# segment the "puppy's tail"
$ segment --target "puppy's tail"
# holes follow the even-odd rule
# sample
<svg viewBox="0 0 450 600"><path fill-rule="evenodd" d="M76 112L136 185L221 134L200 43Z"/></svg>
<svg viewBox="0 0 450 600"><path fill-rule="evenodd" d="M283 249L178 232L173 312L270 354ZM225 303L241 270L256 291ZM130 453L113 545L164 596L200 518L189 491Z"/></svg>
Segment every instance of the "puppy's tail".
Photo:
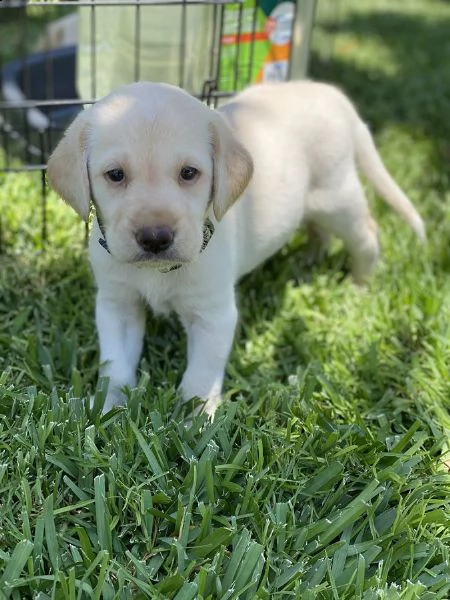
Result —
<svg viewBox="0 0 450 600"><path fill-rule="evenodd" d="M422 241L426 241L426 234L424 222L408 198L394 180L385 167L376 148L371 134L367 126L360 120L356 126L355 144L356 142L356 155L357 161L361 169L375 188L379 195L383 197L388 204L410 225L417 235Z"/></svg>

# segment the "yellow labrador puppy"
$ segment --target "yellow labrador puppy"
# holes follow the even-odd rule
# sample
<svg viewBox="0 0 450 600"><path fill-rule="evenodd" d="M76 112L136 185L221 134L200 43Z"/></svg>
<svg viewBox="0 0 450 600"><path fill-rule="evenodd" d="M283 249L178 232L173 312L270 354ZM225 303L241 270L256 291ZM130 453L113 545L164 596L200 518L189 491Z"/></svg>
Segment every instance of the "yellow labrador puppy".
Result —
<svg viewBox="0 0 450 600"><path fill-rule="evenodd" d="M188 364L180 385L184 401L197 396L205 400L204 410L212 416L220 402L224 373L238 317L235 299L235 282L279 249L303 222L342 238L351 256L355 281L364 282L373 270L379 254L376 225L372 218L357 173L357 163L386 201L407 221L421 239L426 237L422 219L384 167L370 134L348 99L332 86L307 81L255 86L241 93L221 109L215 112L177 87L154 83L138 83L125 86L98 102L75 119L49 160L48 175L52 187L86 220L92 204L97 211L90 242L90 257L98 288L96 318L100 345L101 375L110 378L104 411L124 402L123 386L136 386L136 371L142 348L145 321L144 308L147 303L156 314L176 312L186 330L188 342Z"/></svg>

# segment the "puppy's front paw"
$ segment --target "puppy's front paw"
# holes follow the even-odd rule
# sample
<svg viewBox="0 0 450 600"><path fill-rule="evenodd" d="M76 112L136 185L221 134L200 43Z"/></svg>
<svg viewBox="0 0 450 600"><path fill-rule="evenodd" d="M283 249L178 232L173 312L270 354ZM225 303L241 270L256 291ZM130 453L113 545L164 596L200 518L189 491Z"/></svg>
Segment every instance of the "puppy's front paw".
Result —
<svg viewBox="0 0 450 600"><path fill-rule="evenodd" d="M192 419L202 414L207 414L209 421L213 421L217 409L223 402L221 394L216 394L212 395L206 399L203 399L197 396L187 398L185 394L182 391L182 397L180 404L184 405L188 410L186 418L187 422L191 423Z"/></svg>
<svg viewBox="0 0 450 600"><path fill-rule="evenodd" d="M108 381L106 379L106 387L104 384L99 382L99 385L95 395L91 396L90 405L91 410L95 410L97 407L101 408L101 413L105 414L114 408L126 405L127 399L121 388L108 385Z"/></svg>
<svg viewBox="0 0 450 600"><path fill-rule="evenodd" d="M222 403L222 395L217 395L219 396L214 396L207 399L203 406L202 411L203 412L208 415L209 419L212 421L214 418L217 409Z"/></svg>
<svg viewBox="0 0 450 600"><path fill-rule="evenodd" d="M102 414L104 414L116 407L125 406L127 398L121 391L116 389L111 392L108 392L102 410Z"/></svg>

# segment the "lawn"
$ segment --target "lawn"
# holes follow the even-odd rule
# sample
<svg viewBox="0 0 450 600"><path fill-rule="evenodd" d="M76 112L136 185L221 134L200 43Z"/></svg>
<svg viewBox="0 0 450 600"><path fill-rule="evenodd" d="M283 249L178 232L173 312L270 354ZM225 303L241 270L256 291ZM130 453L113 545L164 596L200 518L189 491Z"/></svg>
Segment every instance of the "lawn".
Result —
<svg viewBox="0 0 450 600"><path fill-rule="evenodd" d="M199 417L188 430L174 408L176 387L185 362L184 338L179 326L150 318L138 389L130 390L129 406L103 416L88 407L91 393L101 402L105 390L96 382L97 348L94 326L94 287L83 244L84 227L62 202L49 193L49 244L41 248L40 174L0 174L0 214L2 253L0 265L0 598L23 599L243 599L450 599L450 289L448 236L450 219L450 3L446 0L347 0L340 3L338 28L334 11L319 9L311 67L312 77L336 82L349 93L373 130L384 161L426 219L430 241L422 248L406 225L368 189L369 198L380 227L383 258L368 290L357 289L347 277L346 255L337 242L323 262L312 267L306 262L306 238L300 233L287 248L239 285L240 326L226 376L226 402L212 425Z"/></svg>

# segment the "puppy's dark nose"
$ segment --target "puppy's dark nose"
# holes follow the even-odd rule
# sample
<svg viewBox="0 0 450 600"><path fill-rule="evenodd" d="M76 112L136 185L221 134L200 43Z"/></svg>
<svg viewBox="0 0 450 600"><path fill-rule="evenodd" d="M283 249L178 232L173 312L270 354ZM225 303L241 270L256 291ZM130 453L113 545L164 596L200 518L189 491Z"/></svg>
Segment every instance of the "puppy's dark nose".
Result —
<svg viewBox="0 0 450 600"><path fill-rule="evenodd" d="M165 225L155 226L156 227L145 226L138 230L135 235L136 240L139 246L146 252L150 252L154 254L157 254L169 248L173 242L174 234L173 230L169 227Z"/></svg>

